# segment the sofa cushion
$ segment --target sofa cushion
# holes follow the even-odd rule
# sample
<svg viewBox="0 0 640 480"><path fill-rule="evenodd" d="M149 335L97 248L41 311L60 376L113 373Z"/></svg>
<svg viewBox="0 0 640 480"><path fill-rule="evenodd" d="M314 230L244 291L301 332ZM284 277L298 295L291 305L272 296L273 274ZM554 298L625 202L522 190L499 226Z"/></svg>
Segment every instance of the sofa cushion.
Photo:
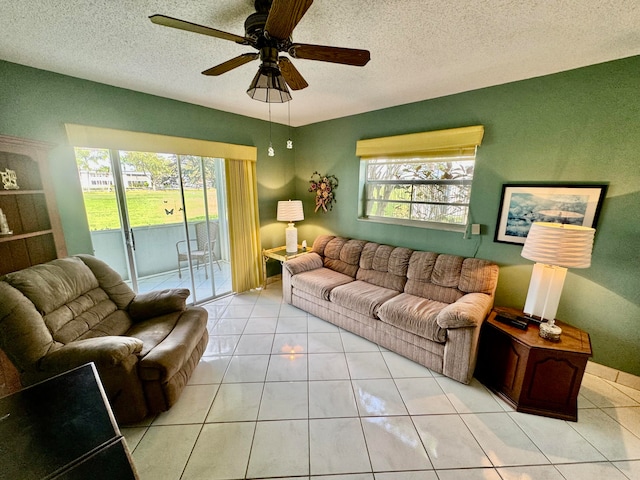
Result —
<svg viewBox="0 0 640 480"><path fill-rule="evenodd" d="M347 284L335 287L330 291L329 300L336 304L370 317L376 317L378 309L381 304L399 294L398 290L393 290L378 286L362 281L357 280Z"/></svg>
<svg viewBox="0 0 640 480"><path fill-rule="evenodd" d="M459 288L462 291L466 293L483 293L493 295L496 286L499 273L499 269L497 265L489 261L475 258L466 258L462 265Z"/></svg>
<svg viewBox="0 0 640 480"><path fill-rule="evenodd" d="M312 251L318 254L323 257L325 256L325 248L328 242L335 238L335 236L329 235L319 235L315 240L312 247Z"/></svg>
<svg viewBox="0 0 640 480"><path fill-rule="evenodd" d="M361 253L363 247L367 242L363 240L348 239L340 237L335 237L327 243L324 249L324 266L330 269L355 278L358 268Z"/></svg>
<svg viewBox="0 0 640 480"><path fill-rule="evenodd" d="M436 320L440 311L445 308L448 304L412 295L405 293L401 293L382 304L378 310L378 316L381 321L424 338L437 342L442 343L446 342L446 329L442 329L438 324Z"/></svg>
<svg viewBox="0 0 640 480"><path fill-rule="evenodd" d="M325 267L298 274L292 277L291 282L293 287L310 294L325 300L329 300L329 295L332 289L338 286L355 281L352 277Z"/></svg>
<svg viewBox="0 0 640 480"><path fill-rule="evenodd" d="M409 263L413 251L407 248L395 247L369 242L364 245L360 259L360 266L355 279L364 281L371 284L402 292L406 283L406 276Z"/></svg>
<svg viewBox="0 0 640 480"><path fill-rule="evenodd" d="M439 254L431 252L414 252L411 257L407 273L407 281L404 292L413 295L445 303L453 303L465 294L457 288L460 281L461 270L463 262L463 257Z"/></svg>
<svg viewBox="0 0 640 480"><path fill-rule="evenodd" d="M5 281L23 293L35 306L42 315L46 315L83 294L99 286L97 279L89 268L78 257L68 257L33 266L29 268L11 273L4 277Z"/></svg>

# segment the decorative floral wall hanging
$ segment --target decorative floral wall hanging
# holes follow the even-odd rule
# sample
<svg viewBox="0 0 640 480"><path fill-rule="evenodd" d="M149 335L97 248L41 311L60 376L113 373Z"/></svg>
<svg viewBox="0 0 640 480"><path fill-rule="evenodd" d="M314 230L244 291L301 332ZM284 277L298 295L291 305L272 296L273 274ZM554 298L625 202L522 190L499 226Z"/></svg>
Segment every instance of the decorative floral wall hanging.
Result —
<svg viewBox="0 0 640 480"><path fill-rule="evenodd" d="M315 213L320 209L325 213L333 208L333 204L336 200L335 195L335 190L338 186L338 179L333 175L322 175L316 171L311 176L309 191L315 193Z"/></svg>

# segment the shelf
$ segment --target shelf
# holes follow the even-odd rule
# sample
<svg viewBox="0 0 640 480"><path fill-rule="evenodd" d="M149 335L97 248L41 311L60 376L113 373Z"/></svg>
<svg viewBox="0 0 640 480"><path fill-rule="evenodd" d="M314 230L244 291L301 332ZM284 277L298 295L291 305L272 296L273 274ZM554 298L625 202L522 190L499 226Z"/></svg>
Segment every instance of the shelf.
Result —
<svg viewBox="0 0 640 480"><path fill-rule="evenodd" d="M0 243L30 238L49 234L53 234L52 228L47 230L43 230L34 232L19 234L4 235L0 236Z"/></svg>
<svg viewBox="0 0 640 480"><path fill-rule="evenodd" d="M0 190L0 196L7 195L25 195L44 194L44 190Z"/></svg>

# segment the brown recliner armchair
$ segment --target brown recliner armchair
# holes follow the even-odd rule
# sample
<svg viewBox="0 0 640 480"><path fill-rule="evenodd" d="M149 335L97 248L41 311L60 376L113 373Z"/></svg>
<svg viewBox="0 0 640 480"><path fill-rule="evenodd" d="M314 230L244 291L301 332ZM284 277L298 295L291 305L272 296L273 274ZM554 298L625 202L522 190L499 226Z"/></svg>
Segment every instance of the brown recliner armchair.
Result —
<svg viewBox="0 0 640 480"><path fill-rule="evenodd" d="M167 410L176 402L202 355L208 342L207 311L199 307L186 307L187 289L166 290L136 295L108 265L92 256L79 255L53 261L8 274L0 279L0 347L19 371L22 384L26 386L88 362L94 362L117 420L124 424L141 420L148 415Z"/></svg>

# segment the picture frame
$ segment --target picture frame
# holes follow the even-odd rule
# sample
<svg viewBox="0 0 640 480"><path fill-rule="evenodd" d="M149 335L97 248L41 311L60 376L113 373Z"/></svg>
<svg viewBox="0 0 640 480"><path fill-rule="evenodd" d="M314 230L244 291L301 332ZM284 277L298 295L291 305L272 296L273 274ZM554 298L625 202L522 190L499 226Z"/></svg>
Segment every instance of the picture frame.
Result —
<svg viewBox="0 0 640 480"><path fill-rule="evenodd" d="M541 221L570 224L595 228L607 190L607 184L561 184L551 183L549 184L503 184L500 206L494 240L496 242L523 245L528 234L531 224L535 221Z"/></svg>

